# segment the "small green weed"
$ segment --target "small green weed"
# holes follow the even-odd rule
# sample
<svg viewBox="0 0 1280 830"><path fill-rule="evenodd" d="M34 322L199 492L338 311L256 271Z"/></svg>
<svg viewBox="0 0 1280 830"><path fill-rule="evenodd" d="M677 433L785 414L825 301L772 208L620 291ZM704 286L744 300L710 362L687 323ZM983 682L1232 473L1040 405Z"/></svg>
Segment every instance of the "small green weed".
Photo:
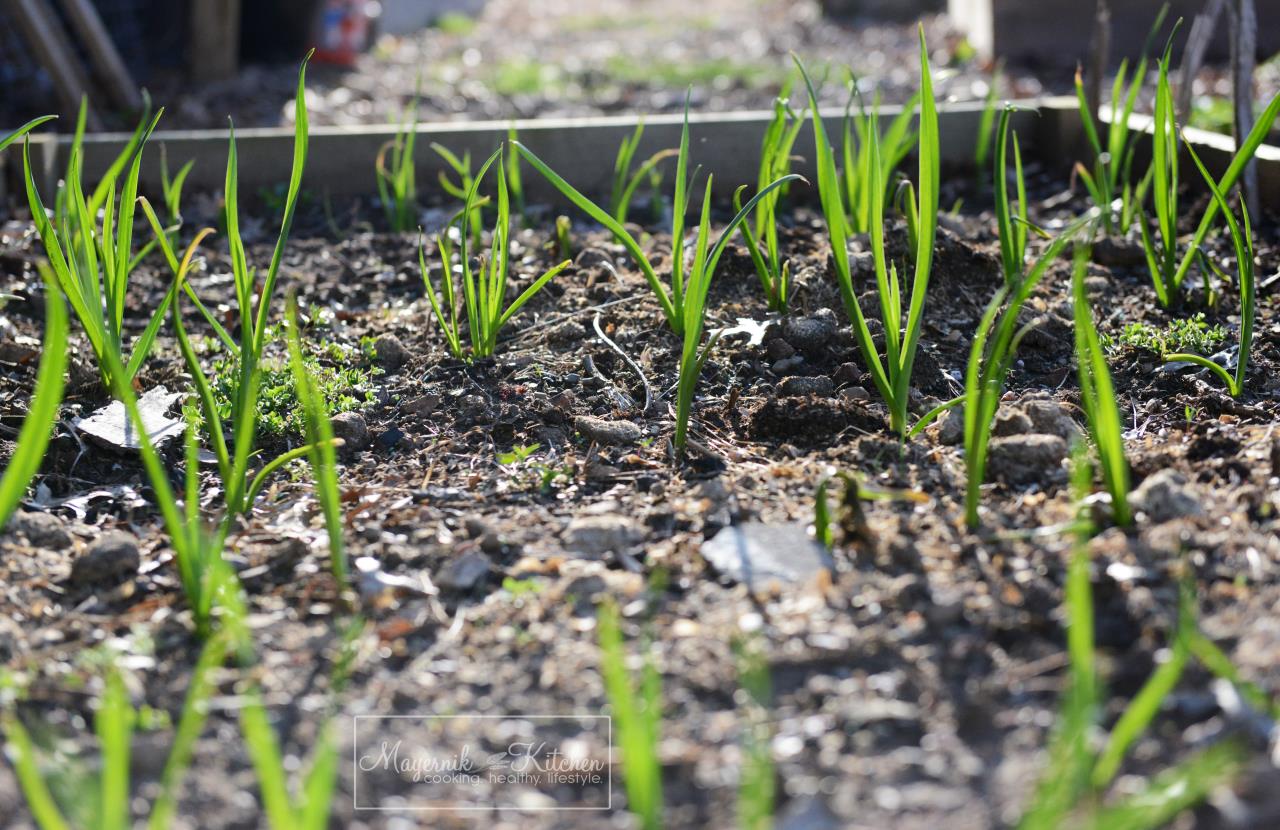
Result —
<svg viewBox="0 0 1280 830"><path fill-rule="evenodd" d="M361 350L332 343L319 346L309 343L304 345L303 356L304 365L330 414L360 410L374 403L372 381L382 370L367 363ZM258 433L274 437L304 436L305 423L287 353L282 347L279 353L264 356L260 365L261 383L258 404ZM222 351L210 366L210 383L218 413L226 421L232 413L232 398L237 382L238 361L234 355ZM283 346L286 340L285 326L279 322L270 326L267 341Z"/></svg>
<svg viewBox="0 0 1280 830"><path fill-rule="evenodd" d="M1152 352L1161 356L1174 352L1190 352L1202 354L1213 354L1226 339L1227 333L1224 327L1219 324L1210 325L1202 312L1190 318L1180 318L1171 320L1162 327L1143 322L1133 322L1126 324L1120 334L1115 337L1103 337L1103 345L1110 352L1115 352L1122 346Z"/></svg>

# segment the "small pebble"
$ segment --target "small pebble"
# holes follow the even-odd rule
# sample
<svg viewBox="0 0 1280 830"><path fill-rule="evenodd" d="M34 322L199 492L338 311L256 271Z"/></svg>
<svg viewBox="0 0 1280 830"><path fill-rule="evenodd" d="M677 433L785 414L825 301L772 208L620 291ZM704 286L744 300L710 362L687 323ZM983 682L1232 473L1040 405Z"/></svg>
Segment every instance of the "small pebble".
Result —
<svg viewBox="0 0 1280 830"><path fill-rule="evenodd" d="M590 416L579 416L574 419L574 424L577 430L590 440L605 445L617 445L636 444L643 436L643 430L634 423L624 420L611 420Z"/></svg>
<svg viewBox="0 0 1280 830"><path fill-rule="evenodd" d="M334 436L343 440L344 444L343 449L349 453L361 452L369 447L372 440L365 418L357 412L342 412L333 416L331 422Z"/></svg>
<svg viewBox="0 0 1280 830"><path fill-rule="evenodd" d="M784 396L807 396L811 395L824 396L830 395L835 387L830 377L823 376L811 377L791 376L783 379L778 386L778 394Z"/></svg>
<svg viewBox="0 0 1280 830"><path fill-rule="evenodd" d="M81 586L100 583L112 584L137 573L140 566L140 555L136 540L128 533L113 531L103 535L93 542L83 554L74 561L71 572L71 583Z"/></svg>
<svg viewBox="0 0 1280 830"><path fill-rule="evenodd" d="M53 550L64 550L72 544L72 538L63 519L52 514L35 511L19 511L12 516L7 527L7 532L23 536L31 546Z"/></svg>
<svg viewBox="0 0 1280 830"><path fill-rule="evenodd" d="M377 361L388 370L397 370L409 361L409 351L395 334L383 334L374 339L373 348Z"/></svg>

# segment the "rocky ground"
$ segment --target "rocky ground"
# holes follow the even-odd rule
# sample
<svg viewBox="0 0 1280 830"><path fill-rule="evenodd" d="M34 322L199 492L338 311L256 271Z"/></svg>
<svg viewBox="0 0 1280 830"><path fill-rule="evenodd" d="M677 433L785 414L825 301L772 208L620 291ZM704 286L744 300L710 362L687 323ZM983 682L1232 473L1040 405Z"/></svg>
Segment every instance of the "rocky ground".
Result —
<svg viewBox="0 0 1280 830"><path fill-rule="evenodd" d="M773 684L771 753L778 767L780 827L994 828L1014 822L1034 786L1064 683L1062 588L1069 538L1055 529L1074 515L1064 477L1066 448L1082 423L1072 350L1068 260L1054 265L1030 304L1043 322L1025 341L996 424L980 532L962 526L963 465L954 418L902 446L892 435L844 319L820 218L801 202L785 218L784 244L796 278L792 316L768 315L746 253L731 246L711 292L712 325L726 330L700 381L691 456L678 461L669 449L679 341L664 330L656 303L620 248L596 228L574 226L575 264L513 319L494 358L465 364L449 357L423 297L413 236L333 226L314 211L300 216L281 277L311 311L305 336L320 365L354 367L336 428L346 440L341 477L350 552L363 571L355 604L368 617L348 687L334 701L327 680L345 618L304 467L274 482L227 551L248 593L260 661L253 669L288 752L304 755L328 706L340 710L340 759L353 750L346 715L602 712L595 608L606 597L620 605L631 649L647 638L662 676L665 719L660 750L671 828L732 824L744 720L734 643L748 638L764 649ZM1139 251L1130 240L1097 248L1088 284L1120 394L1139 519L1132 529L1106 528L1090 544L1099 648L1112 719L1167 652L1180 578L1193 579L1204 629L1267 694L1280 694L1280 434L1280 326L1275 223L1259 223L1259 317L1246 395L1233 401L1204 372L1169 371L1122 329L1197 313L1233 332L1238 308L1230 292L1213 308L1195 291L1175 316L1157 308ZM85 753L101 655L122 652L136 701L174 713L198 649L137 458L84 441L74 421L106 401L79 351L67 402L34 498L0 539L0 652L9 691L45 743ZM916 413L957 393L975 324L1001 278L987 195L960 183L942 201L964 197L965 214L944 219L914 384ZM1268 744L1214 694L1209 673L1193 665L1127 763L1117 792L1223 735L1242 733L1251 748L1247 775L1179 826L1270 828L1280 821ZM24 298L0 310L0 458L7 454L32 384L42 304L31 228L13 220L0 231L0 291ZM182 802L186 827L258 827L254 777L236 735L236 671L225 670ZM859 475L869 488L911 496L863 502L829 555L809 540L817 484L834 471ZM1033 217L1053 228L1080 207L1054 172L1032 164ZM599 827L599 813L478 813L485 826ZM149 797L172 733L161 725L143 735L134 770L138 795ZM226 251L213 243L192 282L208 303L230 302ZM521 281L551 264L548 227L519 232L514 260ZM392 827L404 818L352 811L353 771L342 762L335 814L339 826ZM185 388L173 342L163 339L140 384ZM158 302L167 277L149 260L136 275L131 321ZM17 827L29 825L10 767L0 768L0 812ZM431 814L433 826L475 826L477 813ZM544 803L519 787L505 796L524 809ZM656 227L645 243L661 259L670 239ZM893 225L890 253L904 255L904 228ZM299 440L286 424L269 449ZM408 725L392 737L423 737Z"/></svg>

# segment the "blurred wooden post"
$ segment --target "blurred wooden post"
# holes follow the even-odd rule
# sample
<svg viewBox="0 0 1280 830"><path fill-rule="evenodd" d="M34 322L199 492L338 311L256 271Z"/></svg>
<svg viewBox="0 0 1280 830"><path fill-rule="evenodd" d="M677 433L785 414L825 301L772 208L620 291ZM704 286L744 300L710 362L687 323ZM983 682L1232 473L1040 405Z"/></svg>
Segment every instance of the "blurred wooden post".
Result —
<svg viewBox="0 0 1280 830"><path fill-rule="evenodd" d="M192 81L205 82L227 79L234 76L238 72L241 11L241 0L193 0L190 13L190 35L191 49L189 67Z"/></svg>
<svg viewBox="0 0 1280 830"><path fill-rule="evenodd" d="M73 122L82 98L88 97L89 85L65 32L48 6L41 0L7 0L7 7L17 23L40 65L50 76L59 99L61 113ZM86 126L92 130L101 130L103 125L91 103L87 110Z"/></svg>
<svg viewBox="0 0 1280 830"><path fill-rule="evenodd" d="M1233 0L1231 19L1231 46L1233 121L1236 146L1240 146L1254 125L1253 104L1253 82L1257 48L1257 19L1254 0ZM1241 182L1242 198L1252 216L1259 217L1257 162L1252 159L1245 169Z"/></svg>
<svg viewBox="0 0 1280 830"><path fill-rule="evenodd" d="M1192 23L1183 55L1179 78L1176 111L1178 120L1183 124L1187 123L1192 108L1194 80L1204 62L1217 21L1223 7L1223 0L1207 0L1204 10L1197 14Z"/></svg>
<svg viewBox="0 0 1280 830"><path fill-rule="evenodd" d="M1109 0L1097 0L1092 38L1090 59L1086 77L1085 91L1090 114L1095 119L1099 117L1102 87L1109 61L1111 30L1111 9Z"/></svg>
<svg viewBox="0 0 1280 830"><path fill-rule="evenodd" d="M143 104L140 92L96 10L89 0L62 0L62 5L69 19L87 50L101 81L109 94L118 105L130 110L141 110Z"/></svg>

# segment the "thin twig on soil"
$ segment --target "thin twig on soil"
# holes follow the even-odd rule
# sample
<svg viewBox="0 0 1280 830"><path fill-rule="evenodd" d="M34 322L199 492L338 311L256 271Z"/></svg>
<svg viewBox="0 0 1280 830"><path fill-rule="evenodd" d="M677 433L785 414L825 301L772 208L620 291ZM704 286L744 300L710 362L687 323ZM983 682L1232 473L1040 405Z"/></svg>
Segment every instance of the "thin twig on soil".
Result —
<svg viewBox="0 0 1280 830"><path fill-rule="evenodd" d="M601 315L598 311L593 320L593 326L597 335L601 340L621 357L640 379L643 385L645 394L645 402L641 414L647 414L652 402L652 389L646 376L637 363L615 342L604 333L600 324Z"/></svg>

